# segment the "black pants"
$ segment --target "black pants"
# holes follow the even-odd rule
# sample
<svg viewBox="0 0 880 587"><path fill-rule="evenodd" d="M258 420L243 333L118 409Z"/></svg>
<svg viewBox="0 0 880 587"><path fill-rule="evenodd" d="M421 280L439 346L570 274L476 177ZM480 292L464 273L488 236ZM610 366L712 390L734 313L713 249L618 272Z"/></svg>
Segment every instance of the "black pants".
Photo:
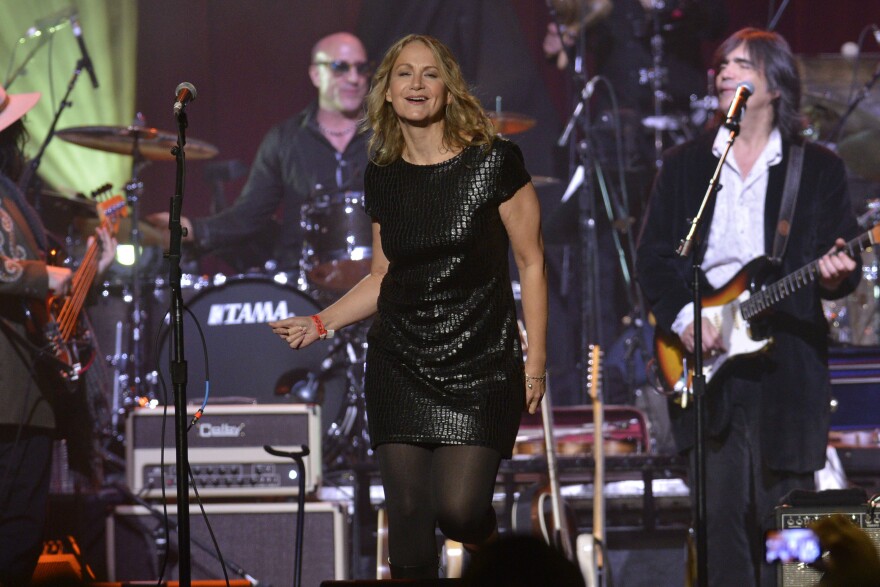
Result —
<svg viewBox="0 0 880 587"><path fill-rule="evenodd" d="M18 428L0 426L0 585L8 586L27 585L30 581L42 550L42 542L49 488L53 437L50 431L24 428L18 436Z"/></svg>
<svg viewBox="0 0 880 587"><path fill-rule="evenodd" d="M775 527L774 510L783 496L793 489L814 489L813 473L792 473L769 470L763 463L760 438L760 386L757 381L732 376L723 383L724 389L715 391L730 394L731 415L729 424L720 436L710 438L706 444L706 463L708 567L709 584L715 587L772 587L776 585L776 568L763 562L764 552L764 531Z"/></svg>

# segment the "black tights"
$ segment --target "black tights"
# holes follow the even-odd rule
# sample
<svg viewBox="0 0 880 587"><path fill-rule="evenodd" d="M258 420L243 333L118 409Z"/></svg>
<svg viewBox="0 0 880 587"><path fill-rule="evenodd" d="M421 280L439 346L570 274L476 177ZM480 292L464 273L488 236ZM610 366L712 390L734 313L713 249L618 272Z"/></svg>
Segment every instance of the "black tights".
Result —
<svg viewBox="0 0 880 587"><path fill-rule="evenodd" d="M465 543L480 543L491 536L496 526L495 514L491 503L501 456L499 452L488 447L456 445L431 446L404 444L382 444L376 450L384 487L389 529L389 552L393 575L403 567L432 569L436 578L437 556L435 526L439 526L446 537Z"/></svg>

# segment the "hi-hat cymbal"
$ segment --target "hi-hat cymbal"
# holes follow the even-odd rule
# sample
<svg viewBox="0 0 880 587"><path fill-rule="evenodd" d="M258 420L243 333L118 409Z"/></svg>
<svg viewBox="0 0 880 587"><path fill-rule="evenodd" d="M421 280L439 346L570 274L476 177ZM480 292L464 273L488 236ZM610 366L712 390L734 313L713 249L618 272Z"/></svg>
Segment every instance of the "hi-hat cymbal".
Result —
<svg viewBox="0 0 880 587"><path fill-rule="evenodd" d="M511 112L505 112L491 111L486 113L492 121L498 134L507 135L520 133L530 129L536 124L536 120L525 115Z"/></svg>
<svg viewBox="0 0 880 587"><path fill-rule="evenodd" d="M63 140L88 148L127 155L135 155L135 148L141 158L153 161L167 161L174 160L171 150L177 143L177 134L161 131L155 128L138 126L88 126L68 128L56 132L57 136ZM209 159L217 155L218 149L209 143L195 139L187 139L184 152L189 159Z"/></svg>
<svg viewBox="0 0 880 587"><path fill-rule="evenodd" d="M813 139L828 140L847 109L846 104L820 94L808 93L804 96L802 111L809 121L808 132ZM848 117L841 131L835 139L838 140L864 130L880 128L880 119L860 108L856 108Z"/></svg>
<svg viewBox="0 0 880 587"><path fill-rule="evenodd" d="M880 128L870 128L853 134L840 141L837 146L837 151L850 170L861 178L871 181L880 181Z"/></svg>

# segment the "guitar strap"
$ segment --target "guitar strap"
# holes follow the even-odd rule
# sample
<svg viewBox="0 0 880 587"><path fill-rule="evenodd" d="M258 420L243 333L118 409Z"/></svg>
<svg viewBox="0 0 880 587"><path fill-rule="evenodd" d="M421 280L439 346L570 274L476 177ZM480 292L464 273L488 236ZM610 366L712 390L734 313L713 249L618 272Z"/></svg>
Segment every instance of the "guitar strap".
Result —
<svg viewBox="0 0 880 587"><path fill-rule="evenodd" d="M784 254L790 233L791 223L797 200L802 171L804 150L802 145L792 144L789 149L789 158L776 233L773 246L773 250L769 258L770 262L775 265L780 265Z"/></svg>

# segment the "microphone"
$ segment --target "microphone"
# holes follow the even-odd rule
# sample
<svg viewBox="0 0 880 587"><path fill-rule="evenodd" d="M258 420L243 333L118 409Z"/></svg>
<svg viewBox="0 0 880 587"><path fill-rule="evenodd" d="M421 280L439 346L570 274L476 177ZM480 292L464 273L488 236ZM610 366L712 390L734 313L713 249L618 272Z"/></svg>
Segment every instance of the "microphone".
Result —
<svg viewBox="0 0 880 587"><path fill-rule="evenodd" d="M568 121L562 133L557 142L557 146L562 147L567 143L570 135L574 128L574 126L583 109L584 102L590 99L594 92L597 84L602 77L598 75L588 80L582 92L582 99L578 103L572 115Z"/></svg>
<svg viewBox="0 0 880 587"><path fill-rule="evenodd" d="M71 27L80 49L82 65L88 73L94 90L99 87L98 81L94 69L93 64L88 53L83 36L81 26L79 22L78 13L74 11L69 18Z"/></svg>
<svg viewBox="0 0 880 587"><path fill-rule="evenodd" d="M187 82L183 82L178 85L175 91L176 95L176 100L173 107L175 117L179 116L188 103L195 100L197 96L196 88L191 84Z"/></svg>
<svg viewBox="0 0 880 587"><path fill-rule="evenodd" d="M741 116L746 106L746 102L755 90L754 85L750 82L742 82L736 87L736 92L726 115L724 125L727 129L738 131Z"/></svg>

